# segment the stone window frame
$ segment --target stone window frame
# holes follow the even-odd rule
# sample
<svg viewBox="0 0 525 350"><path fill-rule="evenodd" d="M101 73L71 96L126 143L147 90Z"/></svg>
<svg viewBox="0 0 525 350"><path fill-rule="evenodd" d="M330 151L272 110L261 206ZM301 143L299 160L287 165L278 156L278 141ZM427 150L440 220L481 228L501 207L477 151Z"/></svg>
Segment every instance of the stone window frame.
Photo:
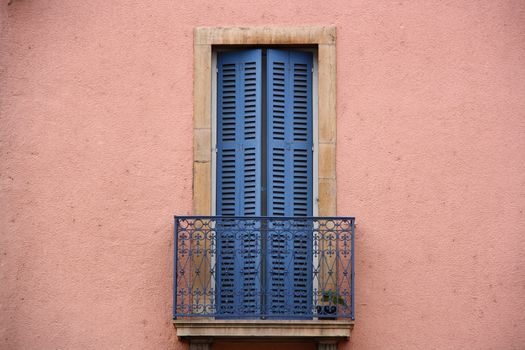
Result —
<svg viewBox="0 0 525 350"><path fill-rule="evenodd" d="M212 46L226 45L316 45L318 54L318 216L337 216L336 205L336 26L306 26L304 27L199 27L194 29L194 62L193 139L193 215L212 215L212 209L212 71Z"/></svg>

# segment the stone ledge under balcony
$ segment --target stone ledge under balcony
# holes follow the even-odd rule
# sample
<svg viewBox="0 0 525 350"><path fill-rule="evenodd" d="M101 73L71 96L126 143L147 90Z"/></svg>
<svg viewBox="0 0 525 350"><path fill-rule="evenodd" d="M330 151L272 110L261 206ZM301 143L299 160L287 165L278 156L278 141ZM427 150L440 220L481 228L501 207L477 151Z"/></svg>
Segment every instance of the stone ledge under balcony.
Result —
<svg viewBox="0 0 525 350"><path fill-rule="evenodd" d="M251 339L268 340L285 339L320 341L341 341L349 339L354 322L346 320L238 320L190 319L176 319L172 321L176 328L177 336L182 340L199 340L199 339L212 341L218 339Z"/></svg>

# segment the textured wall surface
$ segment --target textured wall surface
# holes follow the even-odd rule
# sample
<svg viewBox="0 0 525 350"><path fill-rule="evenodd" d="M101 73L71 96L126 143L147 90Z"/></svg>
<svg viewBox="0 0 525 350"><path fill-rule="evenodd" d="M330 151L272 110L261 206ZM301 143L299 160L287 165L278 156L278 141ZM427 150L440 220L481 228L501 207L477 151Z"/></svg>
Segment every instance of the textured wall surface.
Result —
<svg viewBox="0 0 525 350"><path fill-rule="evenodd" d="M192 31L195 26L287 25L332 24L337 25L338 111L337 138L338 214L357 216L357 321L351 341L340 346L345 349L525 349L525 77L525 3L521 1L440 1L288 0L251 1L213 0L100 1L14 0L0 0L0 336L0 349L183 349L171 324L172 214L190 214L192 181Z"/></svg>

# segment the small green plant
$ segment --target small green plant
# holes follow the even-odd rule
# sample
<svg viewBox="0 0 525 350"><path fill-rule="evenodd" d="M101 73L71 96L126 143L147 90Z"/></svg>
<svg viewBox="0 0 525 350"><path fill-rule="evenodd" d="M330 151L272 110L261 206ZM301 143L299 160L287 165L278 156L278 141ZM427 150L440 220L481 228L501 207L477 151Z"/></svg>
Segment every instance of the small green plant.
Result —
<svg viewBox="0 0 525 350"><path fill-rule="evenodd" d="M334 291L323 291L321 301L325 303L329 303L331 305L341 305L347 308L347 304L345 302L344 298L338 294Z"/></svg>

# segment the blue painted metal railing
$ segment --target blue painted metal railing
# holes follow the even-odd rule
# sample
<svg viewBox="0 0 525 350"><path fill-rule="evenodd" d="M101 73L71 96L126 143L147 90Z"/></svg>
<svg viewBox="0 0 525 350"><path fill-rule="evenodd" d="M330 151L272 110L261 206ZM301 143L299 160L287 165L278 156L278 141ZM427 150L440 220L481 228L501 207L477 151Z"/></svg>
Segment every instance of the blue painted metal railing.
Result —
<svg viewBox="0 0 525 350"><path fill-rule="evenodd" d="M173 318L202 317L224 319L354 319L354 233L355 221L353 217L243 217L221 216L175 216L174 257L174 285Z"/></svg>

